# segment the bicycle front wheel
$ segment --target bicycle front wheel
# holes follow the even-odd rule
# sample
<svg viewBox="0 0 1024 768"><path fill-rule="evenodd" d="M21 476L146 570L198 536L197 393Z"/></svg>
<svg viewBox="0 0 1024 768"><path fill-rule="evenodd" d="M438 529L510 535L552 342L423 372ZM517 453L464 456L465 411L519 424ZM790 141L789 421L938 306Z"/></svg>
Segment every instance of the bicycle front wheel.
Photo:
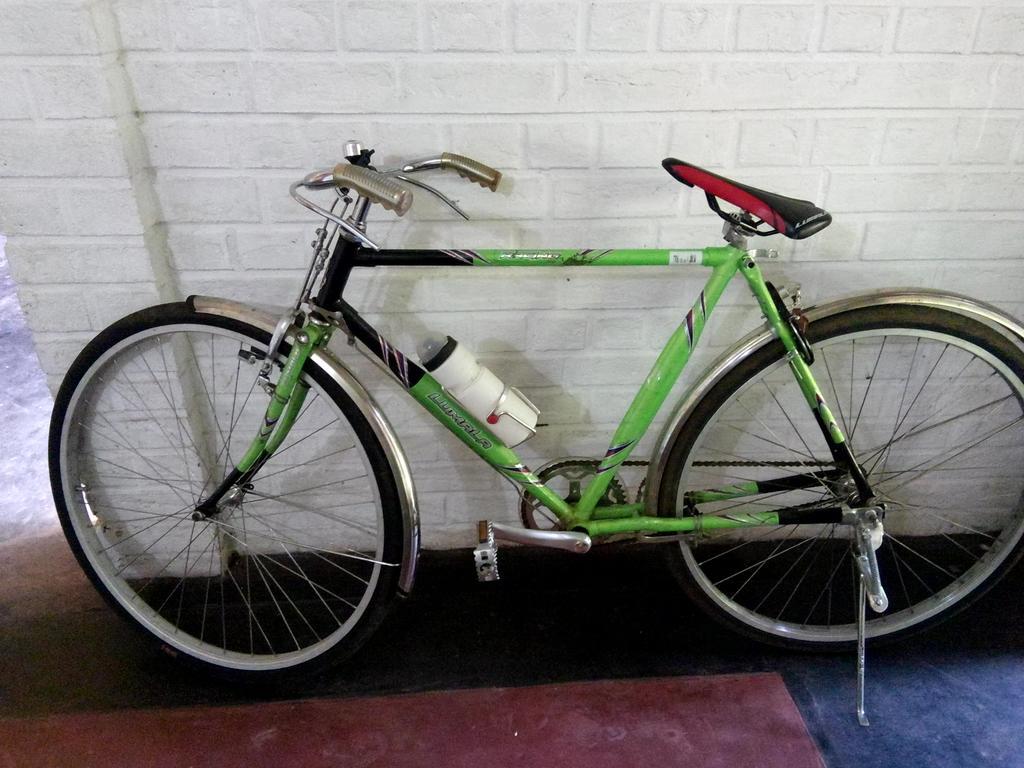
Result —
<svg viewBox="0 0 1024 768"><path fill-rule="evenodd" d="M887 612L868 615L867 637L894 639L928 627L965 607L991 586L1021 557L1024 510L1024 355L1019 348L984 325L953 313L930 308L886 305L852 311L812 323L807 334L816 351L815 376L877 498L887 505L884 542L876 554L890 602ZM670 449L658 504L661 514L730 515L803 505L835 505L849 501L852 483L838 472L816 421L788 367L781 343L776 340L740 363L706 394ZM806 648L847 648L855 642L858 577L852 549L852 529L846 526L805 524L728 530L692 537L674 549L673 563L686 591L707 612L741 634L771 643ZM724 498L694 505L695 491L725 489ZM796 482L770 484L782 477L796 478Z"/></svg>
<svg viewBox="0 0 1024 768"><path fill-rule="evenodd" d="M192 516L197 503L216 487L241 457L262 422L269 396L257 385L257 370L269 344L269 334L241 322L197 313L184 303L145 309L114 324L92 341L74 362L57 397L50 432L51 485L64 532L81 566L113 607L173 655L229 677L265 680L318 670L351 654L380 622L395 593L402 553L401 520L396 483L380 444L354 402L323 371L308 363L300 381L310 389L288 438L248 485L232 493L212 517Z"/></svg>

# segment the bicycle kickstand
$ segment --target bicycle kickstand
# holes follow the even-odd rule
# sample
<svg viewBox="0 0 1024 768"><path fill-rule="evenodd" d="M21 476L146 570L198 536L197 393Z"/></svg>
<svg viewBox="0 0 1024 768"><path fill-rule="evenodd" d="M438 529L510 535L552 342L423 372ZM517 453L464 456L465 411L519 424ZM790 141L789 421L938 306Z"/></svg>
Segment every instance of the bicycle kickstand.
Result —
<svg viewBox="0 0 1024 768"><path fill-rule="evenodd" d="M865 659L866 655L865 642L865 635L867 591L864 576L859 577L859 590L857 628L857 673L856 710L859 724L866 727L870 725L865 708Z"/></svg>
<svg viewBox="0 0 1024 768"><path fill-rule="evenodd" d="M884 534L880 513L884 514L884 505L850 509L855 528L855 560L859 574L859 589L857 615L857 716L859 724L866 727L870 725L865 709L866 609L869 601L873 611L881 613L888 608L888 599L882 586L876 552L881 545Z"/></svg>

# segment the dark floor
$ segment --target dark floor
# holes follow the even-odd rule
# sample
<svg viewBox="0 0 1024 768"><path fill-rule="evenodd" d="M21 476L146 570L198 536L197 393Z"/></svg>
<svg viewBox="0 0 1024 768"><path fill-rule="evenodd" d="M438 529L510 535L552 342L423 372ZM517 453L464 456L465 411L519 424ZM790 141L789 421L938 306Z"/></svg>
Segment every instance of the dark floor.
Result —
<svg viewBox="0 0 1024 768"><path fill-rule="evenodd" d="M514 686L574 680L773 671L782 674L829 766L1008 766L1024 766L1024 653L1021 569L969 612L930 634L888 650L869 648L869 729L859 727L853 714L854 672L852 657L796 654L758 647L718 630L682 598L656 551L644 547L599 551L586 556L506 550L501 583L476 584L468 552L425 555L415 595L403 604L357 658L328 678L274 693L244 691L186 673L142 641L95 596L58 539L54 537L10 545L0 555L12 569L0 592L0 633L5 639L0 661L0 716L16 716L147 707L239 703L271 698L332 697L485 686Z"/></svg>

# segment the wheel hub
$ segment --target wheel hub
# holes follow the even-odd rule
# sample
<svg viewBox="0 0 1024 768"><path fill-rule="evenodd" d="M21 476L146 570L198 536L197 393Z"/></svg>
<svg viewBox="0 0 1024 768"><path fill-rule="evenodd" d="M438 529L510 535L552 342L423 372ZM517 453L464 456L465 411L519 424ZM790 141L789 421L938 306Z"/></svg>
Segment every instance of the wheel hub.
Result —
<svg viewBox="0 0 1024 768"><path fill-rule="evenodd" d="M208 509L204 503L199 503L191 515L193 521L214 521L224 513L228 516L233 512L240 508L246 491L252 489L252 484L247 484L243 487L238 485L233 486L216 505Z"/></svg>

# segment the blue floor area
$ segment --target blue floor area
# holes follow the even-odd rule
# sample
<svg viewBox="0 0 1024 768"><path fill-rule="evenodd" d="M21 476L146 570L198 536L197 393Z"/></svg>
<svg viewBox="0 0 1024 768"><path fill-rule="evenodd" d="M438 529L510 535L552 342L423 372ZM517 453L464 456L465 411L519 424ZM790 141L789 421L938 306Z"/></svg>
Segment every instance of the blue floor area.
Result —
<svg viewBox="0 0 1024 768"><path fill-rule="evenodd" d="M397 609L363 651L346 666L316 682L272 691L245 691L186 673L140 639L98 600L56 539L43 548L39 553L74 586L50 611L9 612L0 605L0 631L5 639L5 662L0 664L0 715L34 715L59 712L238 703L280 698L353 696L484 686L514 686L573 680L773 671L782 675L830 768L879 766L1020 768L1024 763L1024 611L1021 599L1024 575L1020 568L969 611L924 636L887 649L869 647L868 702L871 728L858 726L854 712L854 657L795 653L757 646L717 628L683 598L657 552L647 546L597 550L584 557L549 552L503 551L502 582L477 585L468 552L425 554L415 594ZM45 599L48 586L32 583L34 605Z"/></svg>
<svg viewBox="0 0 1024 768"><path fill-rule="evenodd" d="M870 660L868 710L872 725L868 728L859 727L851 713L854 690L849 660L830 663L820 660L804 665L784 663L785 680L830 766L1024 766L1024 700L1021 652L979 650L975 652L940 651L930 652L927 645L904 652L875 653Z"/></svg>
<svg viewBox="0 0 1024 768"><path fill-rule="evenodd" d="M57 528L57 521L49 493L46 456L47 430L52 401L21 310L3 250L3 239L0 235L0 383L0 412L5 416L0 453L0 542Z"/></svg>

